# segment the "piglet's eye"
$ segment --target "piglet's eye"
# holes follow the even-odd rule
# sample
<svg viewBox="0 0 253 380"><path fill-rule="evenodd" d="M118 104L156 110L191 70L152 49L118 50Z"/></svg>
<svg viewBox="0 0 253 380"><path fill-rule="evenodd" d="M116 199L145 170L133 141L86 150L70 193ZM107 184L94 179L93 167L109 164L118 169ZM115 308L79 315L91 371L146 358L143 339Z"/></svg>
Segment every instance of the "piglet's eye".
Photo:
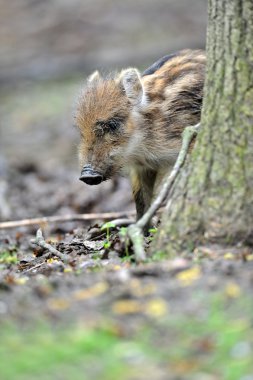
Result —
<svg viewBox="0 0 253 380"><path fill-rule="evenodd" d="M96 128L97 134L102 135L106 133L112 133L112 134L116 133L119 129L121 125L122 121L120 118L114 118L109 120L103 121L98 121L96 124Z"/></svg>
<svg viewBox="0 0 253 380"><path fill-rule="evenodd" d="M104 123L104 128L110 130L108 131L113 132L115 131L119 128L120 124L119 120L115 119L111 119L113 120L110 120Z"/></svg>

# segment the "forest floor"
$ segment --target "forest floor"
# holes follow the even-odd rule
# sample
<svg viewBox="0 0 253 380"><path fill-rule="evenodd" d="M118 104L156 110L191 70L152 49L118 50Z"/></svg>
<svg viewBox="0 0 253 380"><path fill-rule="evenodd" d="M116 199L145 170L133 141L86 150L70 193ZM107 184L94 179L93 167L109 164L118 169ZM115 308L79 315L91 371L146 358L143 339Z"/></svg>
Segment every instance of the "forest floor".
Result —
<svg viewBox="0 0 253 380"><path fill-rule="evenodd" d="M153 252L152 247L153 234L146 240L148 255L146 263L136 264L131 251L123 243L124 228L102 229L103 221L91 223L72 222L40 225L46 240L67 256L67 260L63 261L30 241L35 237L38 226L0 231L0 380L35 379L140 380L150 378L157 380L253 380L253 250L240 245L223 247L218 245L200 246L186 253L178 252L178 257L168 258L161 252ZM16 152L23 151L30 135L27 125L33 125L40 112L46 113L44 105L27 119L25 112L25 102L23 99L16 123L20 129L23 123L26 134L21 133L11 152L4 152L8 160L0 160L1 180L1 211L8 220L39 216L100 211L114 211L132 209L129 186L124 179L106 183L103 187L90 188L78 182L78 171L72 167L62 167L62 150L66 152L63 140L59 147L56 143L46 153L41 147L41 141L50 148L39 126L40 144L31 143L25 159L20 160ZM31 90L30 97L36 104L40 104L36 98L37 90ZM55 106L48 113L53 126ZM6 115L5 123L15 127L15 118L10 121ZM17 111L20 101L17 94L17 103L13 102Z"/></svg>

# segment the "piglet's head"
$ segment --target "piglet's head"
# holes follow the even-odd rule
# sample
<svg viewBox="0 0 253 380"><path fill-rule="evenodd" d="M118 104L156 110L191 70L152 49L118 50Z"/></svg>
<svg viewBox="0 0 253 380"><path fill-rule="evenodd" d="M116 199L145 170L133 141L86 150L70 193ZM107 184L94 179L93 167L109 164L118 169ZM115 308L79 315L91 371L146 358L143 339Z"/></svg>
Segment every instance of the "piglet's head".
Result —
<svg viewBox="0 0 253 380"><path fill-rule="evenodd" d="M121 171L126 164L126 152L129 144L135 133L135 124L133 121L133 115L141 105L144 97L142 84L139 72L135 68L130 68L117 75L104 78L96 71L89 77L86 84L79 97L75 120L77 126L80 132L79 159L81 170L80 180L90 185L96 185L110 178Z"/></svg>

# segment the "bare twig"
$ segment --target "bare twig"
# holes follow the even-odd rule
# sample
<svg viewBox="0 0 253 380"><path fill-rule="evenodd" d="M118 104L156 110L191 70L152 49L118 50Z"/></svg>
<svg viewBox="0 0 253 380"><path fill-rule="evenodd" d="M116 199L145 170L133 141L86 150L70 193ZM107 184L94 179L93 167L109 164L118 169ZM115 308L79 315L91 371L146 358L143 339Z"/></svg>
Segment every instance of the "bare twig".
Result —
<svg viewBox="0 0 253 380"><path fill-rule="evenodd" d="M71 215L57 216L53 216L37 218L27 219L16 221L8 221L0 223L0 229L7 229L21 227L37 225L41 225L51 223L61 222L78 221L87 221L103 219L104 220L108 220L116 218L121 218L135 215L135 211L127 211L123 212L113 212L101 213L79 214Z"/></svg>
<svg viewBox="0 0 253 380"><path fill-rule="evenodd" d="M112 228L118 227L122 227L130 225L136 222L135 221L134 219L124 218L118 218L120 219L115 219L110 221L109 229ZM110 226L111 224L111 228Z"/></svg>
<svg viewBox="0 0 253 380"><path fill-rule="evenodd" d="M138 262L142 262L146 260L146 256L144 248L144 237L142 228L138 226L138 224L137 223L129 226L127 230L127 235L133 245L134 254L135 256L135 260Z"/></svg>
<svg viewBox="0 0 253 380"><path fill-rule="evenodd" d="M137 223L138 227L143 229L149 222L168 195L178 175L180 170L184 163L187 155L190 144L192 140L196 135L199 129L200 123L195 126L187 127L183 133L182 146L175 164L172 170L167 178L164 183L161 189L159 194L147 211Z"/></svg>
<svg viewBox="0 0 253 380"><path fill-rule="evenodd" d="M185 161L189 148L190 144L193 139L197 134L200 127L200 123L196 124L198 125L188 127L184 129L182 140L182 146L178 156L175 164L172 170L163 185L158 196L151 205L145 214L139 219L137 223L132 225L128 227L128 235L133 244L135 255L135 259L139 262L145 260L146 254L145 256L144 246L143 229L147 226L149 222L168 195Z"/></svg>
<svg viewBox="0 0 253 380"><path fill-rule="evenodd" d="M36 269L40 267L44 264L45 264L45 262L41 262L43 263L40 263L30 268L28 268L28 269L23 271L22 273L26 273Z"/></svg>
<svg viewBox="0 0 253 380"><path fill-rule="evenodd" d="M111 229L117 227L123 227L131 225L135 223L135 221L134 219L126 218L120 218L118 219L110 220L110 222L108 224L107 228ZM161 207L157 212L159 214L161 214L165 209L165 207ZM134 213L133 214L134 216Z"/></svg>
<svg viewBox="0 0 253 380"><path fill-rule="evenodd" d="M48 250L51 253L59 258L63 261L67 261L68 260L68 256L62 253L55 248L44 240L43 234L41 229L38 229L36 234L36 238L35 239L31 239L31 243L38 245L38 246Z"/></svg>

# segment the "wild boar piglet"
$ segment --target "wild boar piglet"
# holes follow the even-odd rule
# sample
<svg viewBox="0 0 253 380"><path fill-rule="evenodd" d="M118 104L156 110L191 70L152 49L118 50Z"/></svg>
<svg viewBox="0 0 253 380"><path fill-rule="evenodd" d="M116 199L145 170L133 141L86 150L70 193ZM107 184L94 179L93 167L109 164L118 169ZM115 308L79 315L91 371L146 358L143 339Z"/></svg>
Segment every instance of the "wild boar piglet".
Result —
<svg viewBox="0 0 253 380"><path fill-rule="evenodd" d="M118 73L102 77L97 70L90 76L79 97L75 118L80 132L79 157L81 168L81 175L80 180L90 185L96 185L118 174L128 174L131 179L133 194L136 206L138 220L151 204L155 190L163 177L172 167L180 150L182 133L185 127L196 124L200 121L206 60L205 53L200 50L183 50L173 54L167 55L159 60L141 74L136 68L128 68Z"/></svg>

